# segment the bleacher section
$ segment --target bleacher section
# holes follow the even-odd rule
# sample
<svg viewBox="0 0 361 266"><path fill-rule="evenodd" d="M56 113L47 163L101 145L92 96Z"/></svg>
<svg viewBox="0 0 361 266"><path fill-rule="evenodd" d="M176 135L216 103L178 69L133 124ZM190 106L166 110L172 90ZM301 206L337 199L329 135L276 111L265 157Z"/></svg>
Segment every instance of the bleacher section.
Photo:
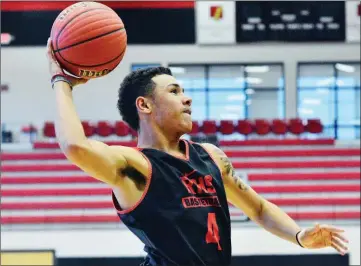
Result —
<svg viewBox="0 0 361 266"><path fill-rule="evenodd" d="M324 127L320 119L309 119L303 120L299 118L294 118L290 119L245 119L236 121L230 120L223 120L217 121L213 120L195 121L191 122L193 123L191 135L203 134L208 135L216 134L218 133L224 135L241 134L239 135L248 136L254 134L262 136L272 134L276 136L285 136L288 134L299 136L306 133L316 134L321 134ZM97 136L100 137L108 137L112 136L121 137L132 136L134 137L138 134L123 121L117 121L113 122L105 121L92 122L88 121L81 121L84 132L87 137ZM49 121L44 124L42 131L42 136L46 138L55 138L55 127L54 122ZM38 131L32 124L26 127L27 132L31 127L34 131Z"/></svg>
<svg viewBox="0 0 361 266"><path fill-rule="evenodd" d="M360 219L360 147L350 147L344 148L336 146L333 140L329 139L308 140L294 139L277 140L267 139L240 141L220 141L220 146L232 160L234 166L239 174L246 178L256 191L285 210L290 216L299 221L330 220L356 221ZM1 221L1 225L53 224L116 223L118 219L112 205L110 190L107 186L88 176L67 161L56 143L40 142L34 144L33 151L21 152L3 152L1 156L2 163L1 194ZM231 206L231 214L235 220L243 215L239 210ZM112 142L111 145L120 144L130 146L136 146L136 142Z"/></svg>

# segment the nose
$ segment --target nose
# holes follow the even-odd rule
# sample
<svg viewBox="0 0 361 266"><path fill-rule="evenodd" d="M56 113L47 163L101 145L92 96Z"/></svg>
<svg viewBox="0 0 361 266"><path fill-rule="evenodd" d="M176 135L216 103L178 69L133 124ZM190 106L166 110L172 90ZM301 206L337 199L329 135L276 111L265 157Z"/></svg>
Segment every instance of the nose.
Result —
<svg viewBox="0 0 361 266"><path fill-rule="evenodd" d="M192 98L187 96L186 95L183 99L183 104L186 105L191 106L192 102Z"/></svg>

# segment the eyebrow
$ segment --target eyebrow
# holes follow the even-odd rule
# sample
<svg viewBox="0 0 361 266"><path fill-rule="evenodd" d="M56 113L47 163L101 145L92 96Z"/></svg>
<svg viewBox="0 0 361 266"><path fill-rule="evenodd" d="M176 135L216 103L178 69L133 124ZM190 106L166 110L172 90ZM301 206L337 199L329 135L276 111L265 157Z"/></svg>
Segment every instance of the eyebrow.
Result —
<svg viewBox="0 0 361 266"><path fill-rule="evenodd" d="M182 88L179 84L175 83L170 83L172 84L169 84L165 87L167 88L171 86L175 86L174 87L182 89L183 94L184 92L184 88Z"/></svg>

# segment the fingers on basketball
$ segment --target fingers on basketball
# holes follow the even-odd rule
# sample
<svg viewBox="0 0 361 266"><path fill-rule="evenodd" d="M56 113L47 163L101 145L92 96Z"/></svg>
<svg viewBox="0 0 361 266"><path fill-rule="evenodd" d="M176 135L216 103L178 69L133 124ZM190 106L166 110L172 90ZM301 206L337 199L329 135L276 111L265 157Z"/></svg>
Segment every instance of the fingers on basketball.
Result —
<svg viewBox="0 0 361 266"><path fill-rule="evenodd" d="M50 38L48 39L47 48L49 59L51 59L56 63L59 65L57 60L56 59L53 51L51 39Z"/></svg>
<svg viewBox="0 0 361 266"><path fill-rule="evenodd" d="M49 38L48 38L47 43L47 55L49 59L54 57L53 56L53 55L51 43L51 39Z"/></svg>

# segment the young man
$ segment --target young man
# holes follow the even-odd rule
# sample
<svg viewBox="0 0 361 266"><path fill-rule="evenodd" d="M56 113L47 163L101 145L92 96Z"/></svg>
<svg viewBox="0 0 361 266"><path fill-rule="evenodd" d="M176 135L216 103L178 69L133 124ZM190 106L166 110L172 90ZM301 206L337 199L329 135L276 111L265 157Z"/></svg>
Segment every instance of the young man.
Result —
<svg viewBox="0 0 361 266"><path fill-rule="evenodd" d="M72 99L72 88L86 81L65 75L53 56L49 41L48 46L49 68L56 100L57 117L55 122L58 141L63 152L69 160L91 176L112 186L112 199L121 221L144 243L147 256L144 265L229 265L231 261L231 224L227 201L240 208L248 217L271 233L292 243L311 249L333 247L343 255L347 250L347 239L341 234L343 230L326 225L319 225L303 230L282 210L259 195L239 178L226 155L216 146L209 144L198 144L180 139L182 135L190 132L192 127L191 110L192 100L184 94L183 90L169 69L161 67L138 70L129 74L122 83L119 91L118 108L124 120L138 132L138 148L118 146L109 146L99 141L86 139Z"/></svg>

